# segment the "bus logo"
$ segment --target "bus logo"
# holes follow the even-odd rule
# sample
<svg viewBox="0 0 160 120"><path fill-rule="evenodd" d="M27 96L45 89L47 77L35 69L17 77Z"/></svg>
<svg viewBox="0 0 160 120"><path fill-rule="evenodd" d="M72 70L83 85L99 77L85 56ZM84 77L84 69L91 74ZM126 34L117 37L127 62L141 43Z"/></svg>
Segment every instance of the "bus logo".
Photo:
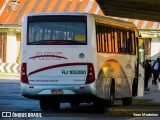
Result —
<svg viewBox="0 0 160 120"><path fill-rule="evenodd" d="M38 52L35 54L36 55L31 57L28 59L38 60L36 59L41 60L55 60L68 59L65 57L61 56L62 54L62 52Z"/></svg>
<svg viewBox="0 0 160 120"><path fill-rule="evenodd" d="M84 53L80 53L79 56L79 58L83 59L85 57Z"/></svg>

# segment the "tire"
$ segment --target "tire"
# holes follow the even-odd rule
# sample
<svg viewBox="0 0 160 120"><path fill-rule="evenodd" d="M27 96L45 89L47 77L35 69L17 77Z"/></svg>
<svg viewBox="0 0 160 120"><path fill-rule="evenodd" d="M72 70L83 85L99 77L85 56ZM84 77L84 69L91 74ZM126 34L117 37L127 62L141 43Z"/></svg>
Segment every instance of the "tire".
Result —
<svg viewBox="0 0 160 120"><path fill-rule="evenodd" d="M54 111L58 111L60 108L60 101L56 100L53 100L51 104L51 110Z"/></svg>
<svg viewBox="0 0 160 120"><path fill-rule="evenodd" d="M135 97L137 96L138 84L138 80L136 79L133 80L132 89L132 96Z"/></svg>
<svg viewBox="0 0 160 120"><path fill-rule="evenodd" d="M124 98L122 99L122 103L124 106L128 105L132 105L133 98L131 97L127 97L129 98Z"/></svg>
<svg viewBox="0 0 160 120"><path fill-rule="evenodd" d="M95 112L99 113L104 112L105 108L105 100L104 100L100 98L96 98L93 102Z"/></svg>
<svg viewBox="0 0 160 120"><path fill-rule="evenodd" d="M71 105L71 107L79 107L80 103L76 101L70 103Z"/></svg>
<svg viewBox="0 0 160 120"><path fill-rule="evenodd" d="M50 101L49 103L48 101L44 99L40 99L40 106L41 110L49 110L50 108L50 103L49 105Z"/></svg>
<svg viewBox="0 0 160 120"><path fill-rule="evenodd" d="M113 107L114 105L115 91L115 86L114 82L112 82L111 87L110 93L110 97L109 100L106 101L106 107Z"/></svg>

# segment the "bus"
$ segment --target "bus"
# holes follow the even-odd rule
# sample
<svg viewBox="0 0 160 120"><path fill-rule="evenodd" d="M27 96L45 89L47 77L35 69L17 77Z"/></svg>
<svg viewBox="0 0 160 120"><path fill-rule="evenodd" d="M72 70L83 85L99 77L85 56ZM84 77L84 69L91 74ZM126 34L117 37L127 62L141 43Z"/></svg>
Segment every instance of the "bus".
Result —
<svg viewBox="0 0 160 120"><path fill-rule="evenodd" d="M96 109L103 109L106 107L112 107L114 104L114 100L120 99L124 105L131 105L132 103L133 97L137 96L140 89L137 88L143 88L142 84L138 84L143 82L143 75L139 76L138 50L138 42L137 44L138 32L136 27L134 24L127 22L113 19L108 17L85 13L70 13L64 12L60 13L55 12L51 13L46 13L26 14L23 18L22 24L21 59L21 80L20 80L22 96L33 99L39 100L41 110L60 110L60 104L66 102L70 103L72 107L78 107L82 103L93 103Z"/></svg>

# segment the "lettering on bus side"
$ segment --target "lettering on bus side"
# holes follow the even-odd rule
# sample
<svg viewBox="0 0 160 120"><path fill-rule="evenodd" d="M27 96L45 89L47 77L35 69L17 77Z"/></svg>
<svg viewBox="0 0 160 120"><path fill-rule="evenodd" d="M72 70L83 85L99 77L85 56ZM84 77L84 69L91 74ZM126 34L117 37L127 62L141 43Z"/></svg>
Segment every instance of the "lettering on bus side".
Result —
<svg viewBox="0 0 160 120"><path fill-rule="evenodd" d="M35 59L42 60L56 60L67 59L67 58L62 56L62 52L37 52L35 55L35 56L28 58L30 59L37 60Z"/></svg>

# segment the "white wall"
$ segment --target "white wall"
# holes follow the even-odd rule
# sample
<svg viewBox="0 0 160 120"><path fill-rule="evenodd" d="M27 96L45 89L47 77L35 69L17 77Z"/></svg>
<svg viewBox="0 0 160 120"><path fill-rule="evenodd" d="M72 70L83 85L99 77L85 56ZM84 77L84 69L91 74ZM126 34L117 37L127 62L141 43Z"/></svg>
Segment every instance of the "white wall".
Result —
<svg viewBox="0 0 160 120"><path fill-rule="evenodd" d="M11 31L7 32L7 53L6 58L7 56L6 61L8 63L16 63L17 53L17 44L16 37L16 33L15 33Z"/></svg>
<svg viewBox="0 0 160 120"><path fill-rule="evenodd" d="M156 60L159 55L160 57L160 37L155 37L157 38L152 38L151 43L151 58L152 60Z"/></svg>

